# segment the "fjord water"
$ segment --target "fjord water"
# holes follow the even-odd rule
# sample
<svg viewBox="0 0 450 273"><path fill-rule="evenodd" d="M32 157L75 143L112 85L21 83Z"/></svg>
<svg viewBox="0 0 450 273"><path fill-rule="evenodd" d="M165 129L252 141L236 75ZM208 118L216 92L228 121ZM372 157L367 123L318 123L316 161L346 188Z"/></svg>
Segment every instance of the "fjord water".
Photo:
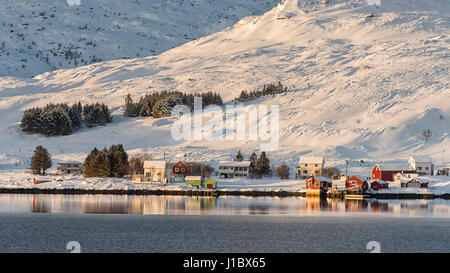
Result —
<svg viewBox="0 0 450 273"><path fill-rule="evenodd" d="M450 201L446 200L326 200L304 198L246 197L221 197L217 198L177 196L124 196L102 195L24 195L2 194L0 198L0 252L69 252L66 245L72 241L79 243L82 252L357 252L366 253L371 251L367 244L372 241L379 243L381 252L450 252Z"/></svg>

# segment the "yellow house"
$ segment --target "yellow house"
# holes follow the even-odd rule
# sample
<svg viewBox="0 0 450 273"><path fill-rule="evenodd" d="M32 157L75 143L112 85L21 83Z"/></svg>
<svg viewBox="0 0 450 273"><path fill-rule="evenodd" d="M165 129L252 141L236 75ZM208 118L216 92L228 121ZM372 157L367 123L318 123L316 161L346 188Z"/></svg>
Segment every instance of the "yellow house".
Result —
<svg viewBox="0 0 450 273"><path fill-rule="evenodd" d="M296 177L299 178L304 179L308 178L312 176L323 176L323 172L324 164L325 164L324 157L301 157L299 162L299 166L296 167Z"/></svg>

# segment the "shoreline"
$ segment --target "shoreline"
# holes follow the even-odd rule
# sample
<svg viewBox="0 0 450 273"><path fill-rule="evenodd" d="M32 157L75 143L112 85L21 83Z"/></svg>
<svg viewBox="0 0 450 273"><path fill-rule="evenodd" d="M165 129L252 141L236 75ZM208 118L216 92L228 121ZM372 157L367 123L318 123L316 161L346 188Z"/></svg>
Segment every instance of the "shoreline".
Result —
<svg viewBox="0 0 450 273"><path fill-rule="evenodd" d="M239 191L217 190L164 190L158 189L150 190L146 189L130 190L121 190L115 189L111 190L89 189L75 189L71 188L61 189L50 189L28 188L0 188L0 194L53 194L76 195L128 195L149 196L153 195L186 196L211 197L230 196L264 197L306 197L306 192L278 191ZM439 199L450 200L450 193L438 194L429 193L425 194L407 193L366 193L369 197L367 198L380 199ZM326 195L322 197L327 199ZM336 198L328 196L328 198Z"/></svg>

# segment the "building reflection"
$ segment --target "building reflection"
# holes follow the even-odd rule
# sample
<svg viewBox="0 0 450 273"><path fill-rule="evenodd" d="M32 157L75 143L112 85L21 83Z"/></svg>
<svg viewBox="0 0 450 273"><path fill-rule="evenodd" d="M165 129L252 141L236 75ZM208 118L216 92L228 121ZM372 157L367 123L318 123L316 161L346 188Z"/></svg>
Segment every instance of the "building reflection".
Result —
<svg viewBox="0 0 450 273"><path fill-rule="evenodd" d="M372 200L371 203L371 211L375 213L388 212L389 212L389 204L386 202L376 200Z"/></svg>
<svg viewBox="0 0 450 273"><path fill-rule="evenodd" d="M293 214L297 215L308 214L319 214L325 212L350 213L354 212L370 214L377 213L387 213L391 215L418 216L433 216L450 217L450 201L442 200L378 200L374 199L354 200L345 200L308 197L289 197L283 198L263 197L251 198L239 196L217 197L164 196L140 196L88 195L46 195L42 194L30 195L1 194L0 199L0 212L71 213L75 214L86 213L92 214L96 213L127 214L181 215L198 215L202 214L211 215L282 215Z"/></svg>
<svg viewBox="0 0 450 273"><path fill-rule="evenodd" d="M368 200L354 200L348 199L346 200L345 201L345 211L348 212L361 212L368 211L369 204Z"/></svg>

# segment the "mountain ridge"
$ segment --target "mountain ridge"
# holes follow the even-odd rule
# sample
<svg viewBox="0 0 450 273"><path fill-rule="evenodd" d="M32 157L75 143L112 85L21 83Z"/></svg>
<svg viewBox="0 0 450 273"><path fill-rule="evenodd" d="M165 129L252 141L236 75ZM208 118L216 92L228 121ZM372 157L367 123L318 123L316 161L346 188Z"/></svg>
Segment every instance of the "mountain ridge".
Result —
<svg viewBox="0 0 450 273"><path fill-rule="evenodd" d="M132 150L145 150L178 154L183 150L193 158L206 161L227 156L232 151L239 149L251 150L258 149L260 142L242 141L193 141L177 142L170 139L170 121L163 126L156 125L154 120L145 118L129 119L120 116L125 95L130 92L135 100L146 93L174 90L185 92L217 91L228 101L238 96L242 89L252 90L265 84L280 81L291 89L289 93L262 98L249 103L256 104L280 105L280 148L272 155L275 162L288 161L292 166L301 154L320 154L338 160L345 158L358 159L394 159L407 158L411 153L431 155L441 165L450 164L450 142L449 138L450 116L448 71L449 67L449 3L442 1L429 1L437 6L430 6L414 0L407 3L397 0L371 7L366 1L333 1L313 11L306 12L298 7L298 2L290 0L284 2L262 15L244 18L234 26L152 57L104 62L68 70L53 71L25 80L10 77L0 79L0 112L9 129L0 131L0 137L35 143L56 141L60 146L65 141L77 143L73 148L57 148L62 157L96 146L98 134L109 135L101 140L107 145L120 142ZM116 120L112 125L52 141L37 136L21 135L16 129L22 110L50 102L79 101L86 102L93 100L105 102L114 110ZM14 155L17 148L5 147L0 153ZM430 140L425 141L422 134L425 129L434 133Z"/></svg>

